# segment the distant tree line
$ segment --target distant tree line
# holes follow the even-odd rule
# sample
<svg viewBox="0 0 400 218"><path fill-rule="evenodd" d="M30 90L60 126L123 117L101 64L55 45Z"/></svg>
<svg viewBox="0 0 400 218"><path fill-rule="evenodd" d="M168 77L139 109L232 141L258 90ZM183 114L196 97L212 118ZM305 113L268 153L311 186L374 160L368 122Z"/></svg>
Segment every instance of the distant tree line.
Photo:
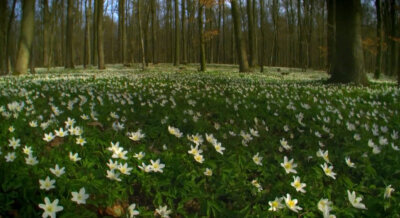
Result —
<svg viewBox="0 0 400 218"><path fill-rule="evenodd" d="M63 66L73 69L76 65L95 66L103 70L106 64L121 63L128 67L133 63L141 63L142 67L163 62L172 63L176 66L188 63L200 63L199 70L205 71L208 63L231 64L239 64L240 71L244 72L261 69L265 66L295 67L303 69L324 69L333 75L330 81L365 83L367 77L354 75L365 75L365 72L373 72L377 79L382 73L392 76L400 72L399 61L399 14L400 2L396 0L159 0L1 0L0 5L0 73L5 74L11 72L18 74L27 72L29 67L33 73L35 67L46 67Z"/></svg>

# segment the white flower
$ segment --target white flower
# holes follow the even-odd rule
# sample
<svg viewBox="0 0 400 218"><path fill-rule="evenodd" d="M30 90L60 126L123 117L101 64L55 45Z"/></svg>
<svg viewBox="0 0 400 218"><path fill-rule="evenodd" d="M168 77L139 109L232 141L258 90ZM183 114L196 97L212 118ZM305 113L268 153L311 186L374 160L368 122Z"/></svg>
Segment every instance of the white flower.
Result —
<svg viewBox="0 0 400 218"><path fill-rule="evenodd" d="M141 160L145 155L145 153L143 152L138 152L140 153L136 153L133 157L138 158L136 159Z"/></svg>
<svg viewBox="0 0 400 218"><path fill-rule="evenodd" d="M20 139L15 139L13 136L13 138L9 140L9 147L11 147L15 150L16 148L20 147Z"/></svg>
<svg viewBox="0 0 400 218"><path fill-rule="evenodd" d="M146 165L143 161L141 166L138 166L138 168L147 173L151 172L153 169L152 170L152 165Z"/></svg>
<svg viewBox="0 0 400 218"><path fill-rule="evenodd" d="M328 153L328 151L324 151L320 149L319 150L316 154L317 157L319 157L323 158L325 162L330 163Z"/></svg>
<svg viewBox="0 0 400 218"><path fill-rule="evenodd" d="M52 140L56 137L50 132L51 133L47 134L45 132L43 140L47 142L53 141Z"/></svg>
<svg viewBox="0 0 400 218"><path fill-rule="evenodd" d="M271 207L267 210L272 211L278 211L280 209L284 208L284 205L282 203L282 198L280 198L276 197L274 201L269 201L268 203L270 206Z"/></svg>
<svg viewBox="0 0 400 218"><path fill-rule="evenodd" d="M168 126L168 129L169 133L177 137L177 138L181 138L183 134L181 133L179 129L174 127Z"/></svg>
<svg viewBox="0 0 400 218"><path fill-rule="evenodd" d="M119 164L118 161L113 162L113 160L111 159L109 159L109 163L108 161L107 165L111 171L112 170L117 169Z"/></svg>
<svg viewBox="0 0 400 218"><path fill-rule="evenodd" d="M301 183L300 181L300 177L299 176L295 176L293 177L294 181L291 183L291 187L292 185L296 190L296 191L304 193L307 192L304 189L305 186L306 188L306 184L305 183Z"/></svg>
<svg viewBox="0 0 400 218"><path fill-rule="evenodd" d="M333 170L333 166L329 166L328 168L328 166L325 162L324 165L320 165L326 175L334 179L336 179L335 176L337 174L332 171Z"/></svg>
<svg viewBox="0 0 400 218"><path fill-rule="evenodd" d="M16 155L15 152L10 152L5 156L6 162L12 162L16 159Z"/></svg>
<svg viewBox="0 0 400 218"><path fill-rule="evenodd" d="M294 160L292 158L289 162L288 159L285 155L284 157L284 161L281 165L285 170L287 174L292 173L296 174L297 172L294 168L298 167L296 166L298 165L293 163Z"/></svg>
<svg viewBox="0 0 400 218"><path fill-rule="evenodd" d="M291 199L291 195L289 194L288 193L286 197L284 197L284 199L286 204L289 209L297 213L298 213L299 210L302 210L302 208L298 206L297 207L298 200L296 199Z"/></svg>
<svg viewBox="0 0 400 218"><path fill-rule="evenodd" d="M37 164L38 162L37 158L32 156L33 155L27 155L29 156L25 158L26 164L31 165L32 165L32 166Z"/></svg>
<svg viewBox="0 0 400 218"><path fill-rule="evenodd" d="M131 172L132 168L129 168L127 163L123 164L125 165L119 164L118 169L121 173L126 175L130 175L130 170Z"/></svg>
<svg viewBox="0 0 400 218"><path fill-rule="evenodd" d="M332 202L327 199L321 199L318 203L318 209L323 213L323 217L326 218L330 218L334 216L335 215L330 215L330 211L332 210Z"/></svg>
<svg viewBox="0 0 400 218"><path fill-rule="evenodd" d="M347 165L352 168L356 168L354 163L352 161L351 163L350 157L346 157L345 160Z"/></svg>
<svg viewBox="0 0 400 218"><path fill-rule="evenodd" d="M45 197L44 202L45 200L45 204L39 204L39 207L44 210L44 213L42 215L43 218L49 217L54 218L56 217L56 213L62 211L63 209L63 207L58 205L59 200L57 199L56 199L52 202L51 203L48 197Z"/></svg>
<svg viewBox="0 0 400 218"><path fill-rule="evenodd" d="M153 173L154 172L158 172L162 173L163 171L164 166L165 168L165 164L160 163L160 159L155 160L157 161L150 160Z"/></svg>
<svg viewBox="0 0 400 218"><path fill-rule="evenodd" d="M45 180L39 180L40 188L41 189L43 189L47 191L52 189L56 187L54 185L56 181L55 180L51 180L49 176L47 176Z"/></svg>
<svg viewBox="0 0 400 218"><path fill-rule="evenodd" d="M360 209L367 209L363 203L361 203L362 199L362 197L356 197L356 193L354 192L355 191L351 192L348 190L347 189L348 197L348 198L353 207Z"/></svg>
<svg viewBox="0 0 400 218"><path fill-rule="evenodd" d="M202 144L204 140L203 139L201 135L197 134L195 135L187 136L188 140L192 141L194 144L198 145Z"/></svg>
<svg viewBox="0 0 400 218"><path fill-rule="evenodd" d="M129 139L131 139L131 140L136 142L141 140L141 139L145 137L145 133L144 135L141 131L141 129L140 129L135 132L133 132L129 133L130 137L129 135Z"/></svg>
<svg viewBox="0 0 400 218"><path fill-rule="evenodd" d="M261 185L259 183L257 179L253 179L255 180L251 180L253 181L251 182L253 186L255 186L258 190L258 192L261 192L263 189Z"/></svg>
<svg viewBox="0 0 400 218"><path fill-rule="evenodd" d="M79 192L80 193L76 192L71 192L72 196L72 199L70 199L78 204L86 204L86 200L89 198L89 194L87 194L85 193L85 189L86 188L82 187Z"/></svg>
<svg viewBox="0 0 400 218"><path fill-rule="evenodd" d="M195 160L200 163L203 163L204 161L203 155L199 154L195 154L194 157Z"/></svg>
<svg viewBox="0 0 400 218"><path fill-rule="evenodd" d="M252 157L254 158L252 158L254 163L257 165L262 166L261 159L262 161L263 157L260 157L258 152L257 154Z"/></svg>
<svg viewBox="0 0 400 218"><path fill-rule="evenodd" d="M286 150L291 150L292 148L288 143L285 138L282 138L280 141L281 146Z"/></svg>
<svg viewBox="0 0 400 218"><path fill-rule="evenodd" d="M57 131L56 129L55 132L56 136L60 137L64 137L68 135L68 132L64 131L63 128L61 128Z"/></svg>
<svg viewBox="0 0 400 218"><path fill-rule="evenodd" d="M222 155L223 155L223 151L225 150L225 147L222 147L220 142L216 142L213 144L216 151Z"/></svg>
<svg viewBox="0 0 400 218"><path fill-rule="evenodd" d="M86 140L80 136L77 138L76 139L76 144L83 146L84 146L85 143L86 145Z"/></svg>
<svg viewBox="0 0 400 218"><path fill-rule="evenodd" d="M133 217L138 215L140 214L138 210L135 210L136 206L136 204L132 203L134 204L132 204L128 207L128 211L130 216L130 218L134 218Z"/></svg>
<svg viewBox="0 0 400 218"><path fill-rule="evenodd" d="M120 181L122 180L119 178L120 173L119 175L119 173L115 173L114 170L107 170L107 176L105 176L111 180Z"/></svg>
<svg viewBox="0 0 400 218"><path fill-rule="evenodd" d="M392 185L388 185L385 189L384 198L386 199L391 197L392 192L396 191L394 190L396 189L392 188Z"/></svg>
<svg viewBox="0 0 400 218"><path fill-rule="evenodd" d="M69 154L69 159L74 162L76 162L80 160L82 159L78 156L78 153L75 153L75 154L71 152Z"/></svg>
<svg viewBox="0 0 400 218"><path fill-rule="evenodd" d="M60 168L58 164L57 165L56 163L55 168L50 168L51 174L52 172L55 176L59 177L65 173L65 167Z"/></svg>
<svg viewBox="0 0 400 218"><path fill-rule="evenodd" d="M212 176L212 170L208 168L207 167L204 173L204 175L208 176Z"/></svg>
<svg viewBox="0 0 400 218"><path fill-rule="evenodd" d="M25 146L23 149L23 153L27 155L31 155L32 153L32 148L29 146Z"/></svg>
<svg viewBox="0 0 400 218"><path fill-rule="evenodd" d="M159 206L158 210L157 208L155 212L155 213L160 215L163 218L167 218L171 217L168 215L173 211L169 210L168 210L167 206Z"/></svg>

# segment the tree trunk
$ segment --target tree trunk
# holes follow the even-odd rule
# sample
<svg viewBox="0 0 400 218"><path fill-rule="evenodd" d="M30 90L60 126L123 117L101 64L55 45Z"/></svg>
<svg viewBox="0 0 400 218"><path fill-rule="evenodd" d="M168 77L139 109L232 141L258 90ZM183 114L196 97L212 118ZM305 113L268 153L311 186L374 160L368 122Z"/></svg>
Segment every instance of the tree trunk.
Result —
<svg viewBox="0 0 400 218"><path fill-rule="evenodd" d="M362 44L361 39L361 4L360 0L350 0L346 1L336 1L336 50L334 68L330 81L338 83L352 83L366 85L368 82L364 69L364 61Z"/></svg>
<svg viewBox="0 0 400 218"><path fill-rule="evenodd" d="M302 68L304 68L303 45L303 29L301 11L301 0L297 0L297 13L298 31L298 66Z"/></svg>
<svg viewBox="0 0 400 218"><path fill-rule="evenodd" d="M266 42L265 35L265 15L264 4L264 0L259 0L260 8L260 16L261 34L261 50L260 67L261 65L260 71L262 72L264 71L264 67L265 51L265 40Z"/></svg>
<svg viewBox="0 0 400 218"><path fill-rule="evenodd" d="M85 28L84 55L84 68L85 68L91 64L91 54L90 37L91 33L90 28L91 10L91 5L92 1L90 0L86 0L85 5L86 5L85 16L86 14L85 23Z"/></svg>
<svg viewBox="0 0 400 218"><path fill-rule="evenodd" d="M237 0L231 0L231 4L232 16L234 27L234 32L236 44L236 51L238 56L239 66L239 71L242 72L247 72L249 71L249 67L247 58L246 49L245 45L242 39L241 21L240 18L241 17L239 7Z"/></svg>
<svg viewBox="0 0 400 218"><path fill-rule="evenodd" d="M74 68L73 55L73 32L74 34L73 25L74 20L73 11L73 0L68 0L67 13L67 18L66 37L66 59L65 68L69 68L73 69Z"/></svg>
<svg viewBox="0 0 400 218"><path fill-rule="evenodd" d="M178 0L175 0L174 4L175 16L175 53L174 66L179 66L180 60L180 48L179 43L180 45L179 37L180 39L179 24L179 5Z"/></svg>
<svg viewBox="0 0 400 218"><path fill-rule="evenodd" d="M374 78L377 79L379 78L382 70L382 51L383 39L384 35L383 35L382 16L382 4L381 0L375 0L375 4L377 13L377 33L378 43L377 48L376 63L374 75Z"/></svg>
<svg viewBox="0 0 400 218"><path fill-rule="evenodd" d="M27 73L29 58L30 60L30 55L34 33L34 28L35 6L35 0L23 0L22 11L21 29L18 48L17 59L14 74L18 75Z"/></svg>
<svg viewBox="0 0 400 218"><path fill-rule="evenodd" d="M142 25L141 10L141 0L138 0L137 12L139 28L140 45L141 49L142 59L142 70L145 70L146 64L145 50L144 46L143 33Z"/></svg>
<svg viewBox="0 0 400 218"><path fill-rule="evenodd" d="M14 19L15 13L15 9L17 0L14 0L13 2L11 11L10 16L8 21L7 30L7 34L5 43L6 47L6 52L5 56L6 60L6 69L5 73L8 74L9 74L11 66L10 62L11 62L10 54L11 48L11 32L12 24Z"/></svg>
<svg viewBox="0 0 400 218"><path fill-rule="evenodd" d="M118 7L118 30L119 56L119 62L126 66L127 62L126 55L127 57L126 50L126 34L125 15L125 0L119 0Z"/></svg>
<svg viewBox="0 0 400 218"><path fill-rule="evenodd" d="M335 0L327 0L327 20L328 18L327 25L327 50L328 74L331 74L333 67L335 52L335 31L336 27L335 18Z"/></svg>
<svg viewBox="0 0 400 218"><path fill-rule="evenodd" d="M97 8L98 12L97 15L97 38L98 56L98 69L105 69L104 57L104 53L103 36L104 38L103 29L103 14L104 0L98 0L98 4Z"/></svg>
<svg viewBox="0 0 400 218"><path fill-rule="evenodd" d="M396 4L395 0L390 0L390 22L391 26L390 41L391 52L390 61L391 66L390 68L391 70L390 75L395 75L396 70L397 66L397 57L398 53L397 44L394 39L397 37L396 18L397 20L396 11L400 9L396 9Z"/></svg>
<svg viewBox="0 0 400 218"><path fill-rule="evenodd" d="M251 68L255 67L257 64L257 59L255 43L256 43L255 36L254 20L253 9L253 0L247 0L247 7L248 27L248 31L249 49L250 63L249 63Z"/></svg>
<svg viewBox="0 0 400 218"><path fill-rule="evenodd" d="M151 20L152 24L152 59L153 64L156 64L157 62L156 45L156 24L157 17L156 10L156 0L151 0L151 12L152 16Z"/></svg>
<svg viewBox="0 0 400 218"><path fill-rule="evenodd" d="M273 30L273 47L272 51L271 62L272 66L277 66L278 58L278 41L277 43L278 35L278 20L279 4L278 0L273 0L272 3L272 12Z"/></svg>
<svg viewBox="0 0 400 218"><path fill-rule="evenodd" d="M50 22L49 11L48 0L43 0L43 66L47 68L50 67L49 60L49 47L50 37L49 26Z"/></svg>
<svg viewBox="0 0 400 218"><path fill-rule="evenodd" d="M200 71L204 72L205 70L206 72L206 59L205 52L204 27L204 8L205 6L199 0L198 13L198 19L199 31L200 49Z"/></svg>
<svg viewBox="0 0 400 218"><path fill-rule="evenodd" d="M0 75L5 74L6 63L6 59L7 59L5 56L6 51L5 47L7 46L6 41L6 30L7 6L7 1L0 1L0 14L2 14L2 16L0 18Z"/></svg>
<svg viewBox="0 0 400 218"><path fill-rule="evenodd" d="M93 28L93 38L92 43L93 41L92 48L92 63L93 65L97 65L98 63L98 27L97 23L98 17L98 4L99 6L98 0L94 0L94 12L92 30Z"/></svg>
<svg viewBox="0 0 400 218"><path fill-rule="evenodd" d="M183 57L182 62L183 64L187 64L187 48L186 31L186 8L185 4L186 0L182 0L181 18L182 20L182 32L181 30L182 36L182 49L183 53L182 55Z"/></svg>

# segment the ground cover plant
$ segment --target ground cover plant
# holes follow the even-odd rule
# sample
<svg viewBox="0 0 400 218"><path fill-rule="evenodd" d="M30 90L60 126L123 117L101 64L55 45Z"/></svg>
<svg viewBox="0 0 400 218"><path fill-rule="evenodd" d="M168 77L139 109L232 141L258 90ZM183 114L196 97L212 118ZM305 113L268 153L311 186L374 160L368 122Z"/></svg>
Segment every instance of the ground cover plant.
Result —
<svg viewBox="0 0 400 218"><path fill-rule="evenodd" d="M54 73L0 78L0 85L0 190L0 214L4 216L37 217L100 217L104 216L123 217L143 216L182 217L298 217L399 217L400 205L398 191L400 184L399 156L400 90L392 83L374 83L368 87L324 85L321 74L312 74L308 78L298 72L285 74L279 72L260 74L168 72L150 72L104 72Z"/></svg>

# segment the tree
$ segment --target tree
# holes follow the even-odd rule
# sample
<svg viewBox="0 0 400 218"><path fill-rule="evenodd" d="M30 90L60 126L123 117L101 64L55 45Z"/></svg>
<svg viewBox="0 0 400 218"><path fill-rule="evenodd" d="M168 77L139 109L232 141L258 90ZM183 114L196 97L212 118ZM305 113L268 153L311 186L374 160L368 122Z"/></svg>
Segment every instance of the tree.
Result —
<svg viewBox="0 0 400 218"><path fill-rule="evenodd" d="M180 44L179 40L180 36L179 27L179 5L178 0L175 0L174 4L175 18L175 53L174 66L179 66L180 60L180 48L179 44Z"/></svg>
<svg viewBox="0 0 400 218"><path fill-rule="evenodd" d="M14 74L18 75L27 73L28 66L32 44L34 32L35 0L23 0L22 11L21 30L19 39L19 43L17 57Z"/></svg>
<svg viewBox="0 0 400 218"><path fill-rule="evenodd" d="M234 30L234 31L236 46L236 51L238 56L239 66L239 71L242 72L247 72L249 71L249 67L247 57L245 45L242 39L242 31L240 19L241 17L239 7L237 0L231 0L231 7Z"/></svg>
<svg viewBox="0 0 400 218"><path fill-rule="evenodd" d="M98 57L98 69L105 69L104 57L104 53L103 36L104 36L103 31L103 14L104 0L98 0L97 11L97 39Z"/></svg>
<svg viewBox="0 0 400 218"><path fill-rule="evenodd" d="M98 0L94 0L94 8L93 25L93 38L92 43L93 41L92 48L92 63L93 65L97 65L98 61L98 27L97 23L98 17L98 7L99 3Z"/></svg>
<svg viewBox="0 0 400 218"><path fill-rule="evenodd" d="M182 62L183 64L187 64L187 50L186 34L186 8L185 4L186 0L182 0L182 7L181 12L182 26L181 30L182 34L182 52L183 50L182 58Z"/></svg>
<svg viewBox="0 0 400 218"><path fill-rule="evenodd" d="M335 0L327 0L327 53L328 51L327 57L328 67L328 71L329 75L332 72L333 68L334 59L335 53L335 7Z"/></svg>
<svg viewBox="0 0 400 218"><path fill-rule="evenodd" d="M145 70L146 64L145 50L144 46L143 33L142 23L141 14L141 0L138 0L137 11L138 20L139 30L140 45L142 57L142 70Z"/></svg>
<svg viewBox="0 0 400 218"><path fill-rule="evenodd" d="M361 39L361 4L360 0L349 0L345 1L336 1L336 51L334 60L334 66L330 82L341 83L352 83L366 85L368 82L364 69L364 61L362 44Z"/></svg>
<svg viewBox="0 0 400 218"><path fill-rule="evenodd" d="M264 0L259 0L260 8L260 16L261 34L261 54L260 63L261 67L260 71L263 72L264 63L265 55L265 40L266 42L265 33L265 15L264 4Z"/></svg>
<svg viewBox="0 0 400 218"><path fill-rule="evenodd" d="M382 15L382 4L381 0L375 0L376 11L377 21L377 27L376 27L378 42L377 48L376 63L374 75L374 78L377 79L380 77L380 74L382 70L382 51L383 39L384 35L383 34Z"/></svg>
<svg viewBox="0 0 400 218"><path fill-rule="evenodd" d="M255 44L256 43L255 34L253 9L253 4L254 4L253 0L247 0L247 7L248 27L248 35L249 43L250 63L250 67L252 68L256 66L257 64L257 58Z"/></svg>
<svg viewBox="0 0 400 218"><path fill-rule="evenodd" d="M6 43L6 27L7 1L0 1L0 14L4 15L1 17L0 18L0 76L2 73L3 75L5 71L6 61L5 54L6 50L5 48L7 44Z"/></svg>
<svg viewBox="0 0 400 218"><path fill-rule="evenodd" d="M157 21L156 6L156 0L151 0L151 19L152 25L151 29L152 33L152 60L153 64L155 64L157 63L156 52L156 30L157 26L156 19Z"/></svg>
<svg viewBox="0 0 400 218"><path fill-rule="evenodd" d="M68 3L67 10L67 18L66 37L66 57L65 68L69 68L73 69L74 68L73 55L73 24L74 20L73 11L73 0L68 0L67 5Z"/></svg>
<svg viewBox="0 0 400 218"><path fill-rule="evenodd" d="M49 48L50 44L50 29L49 31L50 25L50 20L49 11L48 0L43 0L43 63L44 67L50 67L49 58L50 52Z"/></svg>
<svg viewBox="0 0 400 218"><path fill-rule="evenodd" d="M206 63L205 48L204 29L204 7L205 7L203 2L199 0L198 11L198 18L199 32L200 50L200 71L204 72L205 70L206 72Z"/></svg>
<svg viewBox="0 0 400 218"><path fill-rule="evenodd" d="M91 64L91 45L90 47L91 42L90 38L91 34L90 28L91 10L91 5L92 1L90 0L86 0L86 4L85 2L86 7L85 14L86 14L85 23L85 29L84 48L84 68Z"/></svg>
<svg viewBox="0 0 400 218"><path fill-rule="evenodd" d="M125 0L119 0L118 7L118 33L119 53L119 61L125 65L127 64L127 58L126 60L127 55L126 44L126 37L125 18Z"/></svg>
<svg viewBox="0 0 400 218"><path fill-rule="evenodd" d="M279 5L279 1L277 0L273 0L272 3L272 12L273 30L273 46L271 59L271 63L274 67L275 66L277 65L278 51L278 40L277 42L278 36L278 21Z"/></svg>
<svg viewBox="0 0 400 218"><path fill-rule="evenodd" d="M8 22L7 29L6 42L5 40L6 50L5 57L6 65L6 69L5 73L8 74L10 71L11 64L9 63L11 62L10 57L11 45L10 41L11 37L11 32L12 24L14 19L15 13L15 9L17 0L13 0L12 8L11 11Z"/></svg>

